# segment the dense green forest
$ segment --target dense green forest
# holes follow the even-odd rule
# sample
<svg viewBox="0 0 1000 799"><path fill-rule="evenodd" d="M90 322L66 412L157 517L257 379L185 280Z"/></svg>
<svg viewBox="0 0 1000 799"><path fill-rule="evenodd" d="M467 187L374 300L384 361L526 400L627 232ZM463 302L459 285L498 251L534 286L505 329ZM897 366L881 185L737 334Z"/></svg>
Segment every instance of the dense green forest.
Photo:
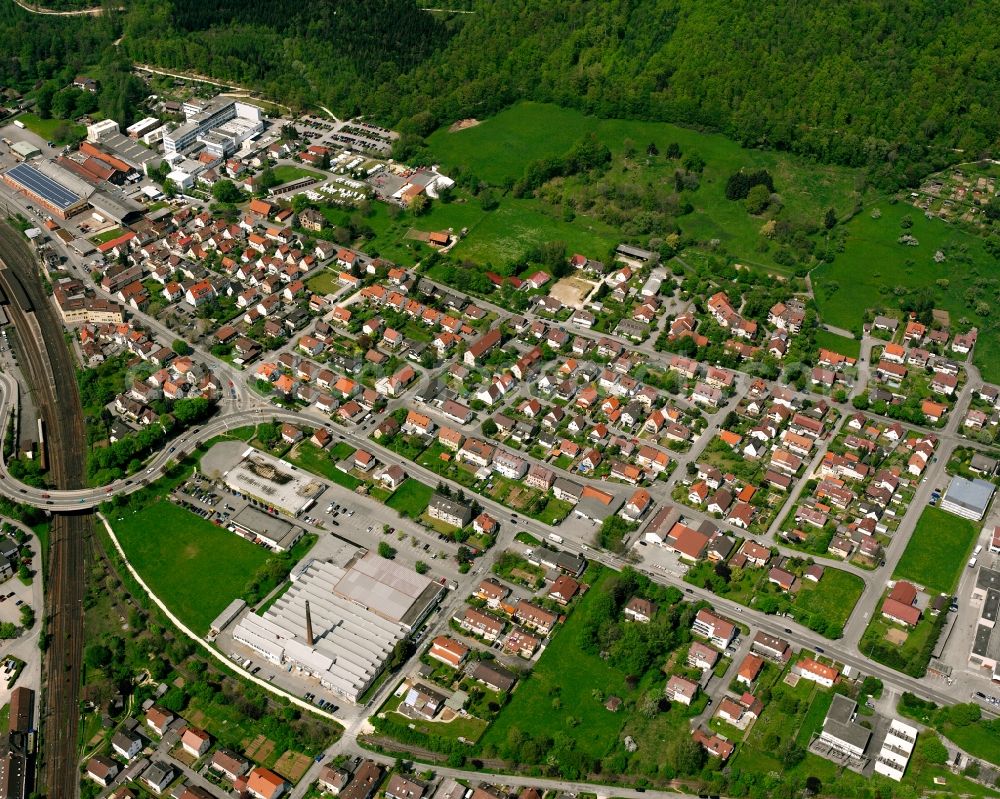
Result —
<svg viewBox="0 0 1000 799"><path fill-rule="evenodd" d="M995 4L985 0L823 0L811 3L711 0L451 0L472 14L424 13L413 0L322 0L308 5L282 0L140 0L128 3L120 48L132 59L250 84L293 107L321 101L342 114L364 113L391 124L409 119L409 130L425 134L437 124L466 116L486 117L521 98L552 102L601 116L663 120L721 131L743 144L800 152L826 162L869 168L876 182L886 186L910 183L951 159L974 157L994 147L1000 128L1000 96L993 88L1000 69L1000 35L995 22ZM14 68L20 78L99 54L107 45L108 22L39 20L8 5L0 22L0 47L18 55L3 64L0 77Z"/></svg>
<svg viewBox="0 0 1000 799"><path fill-rule="evenodd" d="M328 0L307 4L289 0L143 0L130 6L122 42L134 60L172 69L188 70L219 77L260 89L268 96L297 108L315 102L330 104L346 115L370 111L367 100L374 87L391 85L429 57L448 40L447 30L434 16L420 11L412 0ZM384 108L379 111L393 123L399 118Z"/></svg>

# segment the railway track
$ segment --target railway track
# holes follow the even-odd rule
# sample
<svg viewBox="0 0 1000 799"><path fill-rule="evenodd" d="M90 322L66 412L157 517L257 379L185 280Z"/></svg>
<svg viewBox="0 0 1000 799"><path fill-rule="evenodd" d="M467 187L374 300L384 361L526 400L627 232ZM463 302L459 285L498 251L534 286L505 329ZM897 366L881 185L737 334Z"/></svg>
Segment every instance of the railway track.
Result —
<svg viewBox="0 0 1000 799"><path fill-rule="evenodd" d="M62 327L41 286L34 257L19 231L0 221L0 288L10 301L8 312L20 336L23 371L48 436L49 479L59 488L79 488L85 485L86 453L84 421L76 384L75 367L62 335ZM79 794L77 759L80 685L83 642L83 605L86 553L94 527L91 513L54 514L50 536L49 571L46 611L52 640L45 666L40 721L43 744L39 761L40 784L49 796L71 799Z"/></svg>

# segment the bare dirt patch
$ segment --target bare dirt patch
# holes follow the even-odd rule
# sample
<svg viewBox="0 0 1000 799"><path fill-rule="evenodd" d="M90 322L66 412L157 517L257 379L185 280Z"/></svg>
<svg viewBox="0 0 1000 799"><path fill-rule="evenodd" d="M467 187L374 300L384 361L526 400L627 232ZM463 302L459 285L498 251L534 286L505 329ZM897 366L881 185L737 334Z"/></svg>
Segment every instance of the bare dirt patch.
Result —
<svg viewBox="0 0 1000 799"><path fill-rule="evenodd" d="M262 735L258 735L245 746L245 753L246 757L257 762L262 763L266 762L273 752L275 747L274 742Z"/></svg>
<svg viewBox="0 0 1000 799"><path fill-rule="evenodd" d="M909 634L904 631L895 628L891 628L886 632L885 639L896 646L901 646L907 639Z"/></svg>
<svg viewBox="0 0 1000 799"><path fill-rule="evenodd" d="M449 132L452 133L474 127L480 124L480 121L474 118L468 118L454 122L449 128Z"/></svg>
<svg viewBox="0 0 1000 799"><path fill-rule="evenodd" d="M274 766L274 770L280 775L286 777L291 783L298 783L306 773L313 759L301 753L288 750L279 757Z"/></svg>
<svg viewBox="0 0 1000 799"><path fill-rule="evenodd" d="M553 285L549 293L553 297L561 301L564 305L578 309L583 307L584 302L597 284L576 276L566 276Z"/></svg>

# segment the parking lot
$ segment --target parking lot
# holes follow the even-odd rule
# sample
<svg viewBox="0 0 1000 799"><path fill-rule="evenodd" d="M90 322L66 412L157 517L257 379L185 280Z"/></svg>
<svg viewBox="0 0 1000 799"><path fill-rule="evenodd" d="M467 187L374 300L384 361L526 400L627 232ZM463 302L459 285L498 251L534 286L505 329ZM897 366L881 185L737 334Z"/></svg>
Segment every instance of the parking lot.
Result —
<svg viewBox="0 0 1000 799"><path fill-rule="evenodd" d="M355 493L337 484L331 484L317 497L314 505L294 519L284 516L263 503L239 493L202 472L193 476L173 493L175 501L208 521L232 529L232 520L248 507L272 516L276 521L288 523L319 536L319 542L310 553L310 557L327 558L325 541L329 538L334 550L342 542L347 542L357 547L375 551L381 542L386 542L396 550L395 559L414 566L419 559L429 565L431 574L451 581L458 576L458 565L454 558L458 548L455 542L408 519L400 517L396 511L369 497Z"/></svg>
<svg viewBox="0 0 1000 799"><path fill-rule="evenodd" d="M30 605L32 600L32 588L23 584L15 575L0 585L0 622L8 622L20 626L20 608L26 604Z"/></svg>
<svg viewBox="0 0 1000 799"><path fill-rule="evenodd" d="M648 543L639 539L633 544L632 551L640 557L642 565L642 569L651 573L660 572L668 574L676 578L682 578L686 573L689 567L680 558L676 553L668 550L656 544Z"/></svg>

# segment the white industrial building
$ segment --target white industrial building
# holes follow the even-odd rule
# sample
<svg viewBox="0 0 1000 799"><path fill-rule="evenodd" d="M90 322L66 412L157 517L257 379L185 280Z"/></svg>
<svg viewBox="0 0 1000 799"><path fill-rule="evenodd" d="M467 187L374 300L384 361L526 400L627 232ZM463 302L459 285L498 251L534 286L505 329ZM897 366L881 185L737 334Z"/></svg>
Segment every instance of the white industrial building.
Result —
<svg viewBox="0 0 1000 799"><path fill-rule="evenodd" d="M158 118L154 117L147 117L129 126L126 130L126 134L131 138L136 139L140 138L158 127L162 124Z"/></svg>
<svg viewBox="0 0 1000 799"><path fill-rule="evenodd" d="M244 600L237 598L232 601L216 618L210 626L210 636L216 636L242 613L246 609L247 605Z"/></svg>
<svg viewBox="0 0 1000 799"><path fill-rule="evenodd" d="M964 518L980 522L984 516L995 491L995 486L987 480L979 479L970 480L960 476L953 477L945 494L940 503L940 508Z"/></svg>
<svg viewBox="0 0 1000 799"><path fill-rule="evenodd" d="M355 703L382 671L395 646L423 621L437 602L443 589L439 584L400 565L371 553L345 568L314 559L263 617L247 612L233 631L233 640L250 648L271 663L304 677L317 679L322 686Z"/></svg>
<svg viewBox="0 0 1000 799"><path fill-rule="evenodd" d="M164 152L169 157L189 149L200 142L206 150L222 158L236 151L245 140L263 131L264 118L260 108L231 98L218 97L209 102L191 101L184 104L186 122L163 136Z"/></svg>
<svg viewBox="0 0 1000 799"><path fill-rule="evenodd" d="M320 494L327 489L328 485L312 474L251 447L244 451L239 462L222 476L225 484L235 491L262 502L278 511L294 517L303 512L313 505Z"/></svg>
<svg viewBox="0 0 1000 799"><path fill-rule="evenodd" d="M97 143L118 135L121 132L118 124L113 118L99 121L87 126L87 141Z"/></svg>
<svg viewBox="0 0 1000 799"><path fill-rule="evenodd" d="M916 742L918 731L915 727L897 720L892 720L881 750L875 760L874 771L878 773L900 782L904 774Z"/></svg>

